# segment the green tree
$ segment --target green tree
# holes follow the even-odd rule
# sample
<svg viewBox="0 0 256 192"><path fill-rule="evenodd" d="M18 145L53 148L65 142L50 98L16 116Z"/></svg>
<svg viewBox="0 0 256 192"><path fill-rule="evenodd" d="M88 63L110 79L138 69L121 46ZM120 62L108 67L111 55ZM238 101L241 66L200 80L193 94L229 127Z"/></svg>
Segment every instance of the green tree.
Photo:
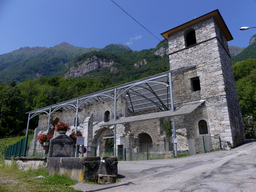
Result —
<svg viewBox="0 0 256 192"><path fill-rule="evenodd" d="M22 130L26 128L26 117L25 112L24 100L21 96L21 91L16 87L7 86L2 90L0 94L1 99L0 102L0 133L1 137L9 136L19 134Z"/></svg>

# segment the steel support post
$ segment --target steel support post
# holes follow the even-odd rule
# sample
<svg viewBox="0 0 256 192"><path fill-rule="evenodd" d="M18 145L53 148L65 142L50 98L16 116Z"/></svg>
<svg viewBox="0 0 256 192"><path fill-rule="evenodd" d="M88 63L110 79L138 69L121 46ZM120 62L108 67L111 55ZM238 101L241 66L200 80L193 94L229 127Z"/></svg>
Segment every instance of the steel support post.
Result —
<svg viewBox="0 0 256 192"><path fill-rule="evenodd" d="M49 134L50 123L51 111L51 107L49 110L48 117L48 121L47 130L47 134Z"/></svg>
<svg viewBox="0 0 256 192"><path fill-rule="evenodd" d="M168 117L167 116L168 124L169 137L171 137L171 131L170 122L170 118Z"/></svg>
<svg viewBox="0 0 256 192"><path fill-rule="evenodd" d="M78 109L79 105L78 107L79 102L77 98L76 111L75 124L75 133L77 133L77 127L78 113Z"/></svg>
<svg viewBox="0 0 256 192"><path fill-rule="evenodd" d="M78 109L78 100L77 98L76 111L75 124L75 133L77 133L77 123ZM78 157L78 146L76 142L75 158L76 157Z"/></svg>
<svg viewBox="0 0 256 192"><path fill-rule="evenodd" d="M117 91L115 87L114 92L114 121L116 121L116 114L117 100ZM116 156L116 125L114 125L114 156Z"/></svg>
<svg viewBox="0 0 256 192"><path fill-rule="evenodd" d="M177 143L176 134L175 123L175 119L176 118L172 117L172 122L173 134L173 138L174 152L175 158L177 155ZM169 74L169 84L170 92L171 108L172 112L174 112L174 107L173 96L172 81L172 76L170 71Z"/></svg>
<svg viewBox="0 0 256 192"><path fill-rule="evenodd" d="M30 119L30 112L28 115L27 125L26 132L26 136L28 136L28 132Z"/></svg>

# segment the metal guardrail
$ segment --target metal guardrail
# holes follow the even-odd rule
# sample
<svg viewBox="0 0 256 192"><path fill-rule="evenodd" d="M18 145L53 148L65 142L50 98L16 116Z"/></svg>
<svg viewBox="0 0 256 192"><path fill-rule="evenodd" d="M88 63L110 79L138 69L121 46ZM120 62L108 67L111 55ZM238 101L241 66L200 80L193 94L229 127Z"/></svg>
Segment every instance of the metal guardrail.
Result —
<svg viewBox="0 0 256 192"><path fill-rule="evenodd" d="M25 158L26 154L27 146L28 139L28 135L26 136L18 142L14 144L8 148L5 154L5 157L17 157L24 156Z"/></svg>

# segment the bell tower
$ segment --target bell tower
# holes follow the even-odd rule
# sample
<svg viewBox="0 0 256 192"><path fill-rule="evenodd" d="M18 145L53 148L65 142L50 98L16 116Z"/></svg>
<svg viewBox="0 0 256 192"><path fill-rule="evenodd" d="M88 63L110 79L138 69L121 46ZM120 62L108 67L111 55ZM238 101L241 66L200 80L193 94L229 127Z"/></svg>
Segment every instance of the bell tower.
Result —
<svg viewBox="0 0 256 192"><path fill-rule="evenodd" d="M191 114L182 118L176 118L175 121L178 127L186 127L189 138L207 134L211 136L220 136L222 140L235 146L239 145L245 142L245 138L243 126L242 116L239 104L231 61L227 42L233 39L231 34L218 10L213 11L167 31L161 34L168 42L168 50L170 67L170 71L193 66L195 68L185 73L173 84L174 90L174 105L201 100L205 101L204 105L199 109Z"/></svg>

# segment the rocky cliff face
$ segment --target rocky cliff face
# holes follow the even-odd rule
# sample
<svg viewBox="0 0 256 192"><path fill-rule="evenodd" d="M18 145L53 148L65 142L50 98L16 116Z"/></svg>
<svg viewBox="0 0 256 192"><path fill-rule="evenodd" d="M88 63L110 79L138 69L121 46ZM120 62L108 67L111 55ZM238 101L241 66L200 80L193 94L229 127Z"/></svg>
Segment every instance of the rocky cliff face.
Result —
<svg viewBox="0 0 256 192"><path fill-rule="evenodd" d="M137 68L141 67L143 65L147 65L147 61L144 59L143 61L139 61L139 62L134 64L134 67Z"/></svg>
<svg viewBox="0 0 256 192"><path fill-rule="evenodd" d="M153 53L156 55L160 55L162 58L166 53L167 55L168 48L166 48L162 47Z"/></svg>
<svg viewBox="0 0 256 192"><path fill-rule="evenodd" d="M95 56L92 57L86 60L81 63L75 63L64 76L65 78L67 77L71 77L75 78L76 77L80 77L84 75L84 74L94 70L103 68L104 67L110 67L113 65L114 61L112 61L106 62L103 58L103 60L98 58ZM117 69L113 67L109 70L114 73L117 72Z"/></svg>
<svg viewBox="0 0 256 192"><path fill-rule="evenodd" d="M251 37L249 44L250 45L256 41L256 33L255 35Z"/></svg>

